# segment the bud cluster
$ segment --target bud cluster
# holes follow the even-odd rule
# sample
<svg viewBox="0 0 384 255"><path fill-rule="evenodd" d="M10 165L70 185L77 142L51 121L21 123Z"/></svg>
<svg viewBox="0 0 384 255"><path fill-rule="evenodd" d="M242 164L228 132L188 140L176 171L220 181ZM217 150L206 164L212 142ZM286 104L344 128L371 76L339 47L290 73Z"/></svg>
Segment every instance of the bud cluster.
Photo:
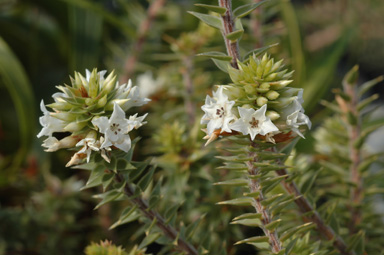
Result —
<svg viewBox="0 0 384 255"><path fill-rule="evenodd" d="M106 71L97 72L96 68L92 72L86 71L86 78L76 71L73 79L71 76L71 86L67 85L57 87L61 92L53 94L54 103L47 105L53 112L47 110L42 99L40 107L44 115L40 119L40 124L44 127L36 137L49 136L43 143L43 147L50 152L63 148L76 148L77 152L73 156L66 166L69 166L81 163L85 157L89 163L92 150L98 152L105 160L109 162L109 154L112 149L118 149L128 152L131 147L131 141L128 133L132 130L140 127L145 123L143 121L146 115L139 117L136 114L126 119L125 112L132 107L136 106L140 106L147 103L150 100L141 97L137 86L132 86L131 80L126 84L119 85L113 72L104 78ZM70 133L69 135L60 140L52 135L57 132Z"/></svg>
<svg viewBox="0 0 384 255"><path fill-rule="evenodd" d="M216 92L213 92L213 97L207 96L205 104L201 107L205 113L201 121L202 124L207 124L206 137L208 143L214 140L220 135L233 135L239 133L246 135L250 135L253 141L256 136L270 142L275 143L275 138L289 138L292 133L291 131L304 138L298 127L306 124L310 129L311 123L308 117L304 114L304 110L302 106L303 100L302 96L303 90L287 86L293 81L290 79L294 71L288 73L281 61L275 62L275 60L266 54L260 59L255 56L249 58L248 63L238 62L239 69L229 67L228 72L233 83L226 85L221 85Z"/></svg>

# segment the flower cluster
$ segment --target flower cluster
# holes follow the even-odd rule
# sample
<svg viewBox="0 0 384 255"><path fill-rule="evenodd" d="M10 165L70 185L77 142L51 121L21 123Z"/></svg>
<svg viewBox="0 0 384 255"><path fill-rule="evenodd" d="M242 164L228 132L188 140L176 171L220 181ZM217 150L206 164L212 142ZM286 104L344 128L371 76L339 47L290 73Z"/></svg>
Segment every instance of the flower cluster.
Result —
<svg viewBox="0 0 384 255"><path fill-rule="evenodd" d="M113 72L105 78L106 71L97 72L95 68L92 72L86 70L86 78L79 73L75 72L74 78L71 77L71 86L66 85L57 87L61 92L56 93L52 96L55 102L46 106L53 110L53 112L48 111L42 100L40 106L44 115L40 118L40 123L43 127L37 137L47 136L42 145L49 152L64 148L74 148L78 149L66 166L70 166L81 163L85 159L89 162L92 151L100 153L103 158L109 162L109 153L114 149L119 149L127 153L131 147L131 140L128 133L134 129L138 128L145 124L144 119L146 115L139 117L135 114L127 119L125 113L130 108L136 106L141 106L147 103L149 99L141 97L137 86L132 86L131 80L126 84L119 85ZM66 133L70 134L59 141L53 134L58 132Z"/></svg>
<svg viewBox="0 0 384 255"><path fill-rule="evenodd" d="M260 59L254 56L250 57L247 63L238 62L239 69L229 68L229 74L233 82L232 84L219 86L216 92L213 92L213 97L207 96L202 109L205 113L201 120L201 124L207 124L206 130L208 143L214 140L220 135L234 135L238 133L245 135L249 135L253 141L256 136L269 142L276 143L274 138L277 134L285 139L291 137L292 132L304 138L299 127L305 125L311 129L311 123L308 117L304 114L304 110L301 104L303 103L303 90L286 86L292 82L291 77L293 72L287 73L287 69L283 69L282 61L276 62L266 54Z"/></svg>

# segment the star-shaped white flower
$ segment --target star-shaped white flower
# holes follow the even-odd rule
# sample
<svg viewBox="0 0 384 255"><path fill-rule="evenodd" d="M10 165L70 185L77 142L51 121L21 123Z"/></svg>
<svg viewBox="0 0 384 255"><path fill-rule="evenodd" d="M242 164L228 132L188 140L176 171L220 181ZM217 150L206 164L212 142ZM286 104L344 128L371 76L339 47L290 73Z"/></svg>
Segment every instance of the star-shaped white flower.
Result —
<svg viewBox="0 0 384 255"><path fill-rule="evenodd" d="M43 100L42 99L40 106L40 108L44 115L39 118L40 123L43 127L42 129L37 136L39 138L42 136L46 136L51 137L53 132L64 132L65 123L61 120L53 117L51 116L49 111L46 108Z"/></svg>
<svg viewBox="0 0 384 255"><path fill-rule="evenodd" d="M292 131L293 131L297 134L303 138L305 138L299 129L299 126L303 125L307 125L310 130L311 126L311 122L309 118L302 112L298 110L296 110L296 111L289 115L288 116L286 122L287 125L291 127Z"/></svg>
<svg viewBox="0 0 384 255"><path fill-rule="evenodd" d="M131 140L128 134L133 128L138 128L144 124L143 119L147 116L145 115L137 118L136 115L132 116L128 119L125 118L125 113L118 104L115 103L113 112L110 118L104 117L97 118L92 120L92 123L99 128L99 131L105 135L104 141L101 145L100 149L107 148L111 146L114 146L126 152L128 152L131 147Z"/></svg>
<svg viewBox="0 0 384 255"><path fill-rule="evenodd" d="M223 86L219 86L218 90L215 92L213 92L213 97L207 96L204 104L201 108L205 113L201 120L201 124L207 124L207 133L209 136L217 129L221 128L221 132L226 132L231 133L231 130L229 126L230 122L235 119L235 117L231 110L235 102L228 100L228 96L223 92Z"/></svg>
<svg viewBox="0 0 384 255"><path fill-rule="evenodd" d="M269 118L265 116L266 111L267 109L267 105L263 105L261 108L255 111L254 109L247 109L242 107L238 107L239 114L241 118L237 120L229 127L232 129L240 132L245 135L250 134L252 141L258 134L263 135L267 135L268 133L278 131L278 129L272 122Z"/></svg>

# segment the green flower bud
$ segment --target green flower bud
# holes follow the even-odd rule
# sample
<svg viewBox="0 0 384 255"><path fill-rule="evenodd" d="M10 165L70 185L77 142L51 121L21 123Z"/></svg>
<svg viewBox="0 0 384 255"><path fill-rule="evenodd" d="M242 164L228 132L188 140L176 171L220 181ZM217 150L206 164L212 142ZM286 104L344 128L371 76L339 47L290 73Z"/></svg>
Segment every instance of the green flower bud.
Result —
<svg viewBox="0 0 384 255"><path fill-rule="evenodd" d="M275 111L267 111L266 114L266 116L270 118L272 122L273 121L276 120L280 118L280 114Z"/></svg>
<svg viewBox="0 0 384 255"><path fill-rule="evenodd" d="M261 96L257 98L256 101L256 102L259 107L263 106L263 105L268 103L268 99L262 96Z"/></svg>
<svg viewBox="0 0 384 255"><path fill-rule="evenodd" d="M246 95L243 89L244 88L242 88L235 86L226 86L226 93L231 100L235 100L241 98L246 97Z"/></svg>
<svg viewBox="0 0 384 255"><path fill-rule="evenodd" d="M250 95L256 94L256 89L255 85L251 84L246 84L244 87L244 89L247 94L252 94Z"/></svg>
<svg viewBox="0 0 384 255"><path fill-rule="evenodd" d="M270 91L266 93L266 97L270 100L273 100L277 99L280 95L278 92L274 91Z"/></svg>
<svg viewBox="0 0 384 255"><path fill-rule="evenodd" d="M99 100L98 100L97 104L97 108L101 108L105 106L107 102L107 95L106 95L103 97Z"/></svg>

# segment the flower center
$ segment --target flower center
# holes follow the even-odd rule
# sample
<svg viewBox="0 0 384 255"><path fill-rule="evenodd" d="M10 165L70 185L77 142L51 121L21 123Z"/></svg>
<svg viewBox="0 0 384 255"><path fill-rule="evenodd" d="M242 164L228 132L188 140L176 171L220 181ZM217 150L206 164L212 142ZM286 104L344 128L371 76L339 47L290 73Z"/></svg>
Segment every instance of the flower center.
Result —
<svg viewBox="0 0 384 255"><path fill-rule="evenodd" d="M251 126L251 128L258 128L259 122L259 120L256 120L255 117L252 117L252 119L249 123Z"/></svg>
<svg viewBox="0 0 384 255"><path fill-rule="evenodd" d="M221 118L224 116L225 112L223 107L216 109L216 115L217 115Z"/></svg>
<svg viewBox="0 0 384 255"><path fill-rule="evenodd" d="M119 124L115 123L114 122L111 126L110 124L110 130L116 135L119 133L117 132L121 132L121 129L119 128Z"/></svg>

